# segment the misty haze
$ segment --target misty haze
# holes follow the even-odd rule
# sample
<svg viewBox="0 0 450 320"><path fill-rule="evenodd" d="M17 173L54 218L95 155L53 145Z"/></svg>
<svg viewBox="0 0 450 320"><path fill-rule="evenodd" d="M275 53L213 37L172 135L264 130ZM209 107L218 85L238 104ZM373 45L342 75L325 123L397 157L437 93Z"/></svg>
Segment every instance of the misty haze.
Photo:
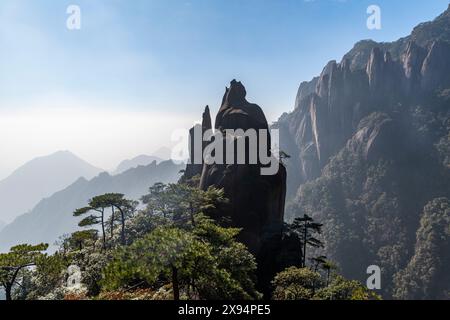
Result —
<svg viewBox="0 0 450 320"><path fill-rule="evenodd" d="M450 300L450 51L450 5L444 0L380 1L288 0L135 1L79 0L70 5L63 1L1 0L0 9L0 149L0 300L134 300L187 302L168 306L167 310L180 316L215 316L210 301L242 301L229 306L241 316L279 316L274 301L387 300ZM225 161L215 161L228 149L235 152ZM256 301L254 309L240 302ZM196 308L191 301L205 302Z"/></svg>

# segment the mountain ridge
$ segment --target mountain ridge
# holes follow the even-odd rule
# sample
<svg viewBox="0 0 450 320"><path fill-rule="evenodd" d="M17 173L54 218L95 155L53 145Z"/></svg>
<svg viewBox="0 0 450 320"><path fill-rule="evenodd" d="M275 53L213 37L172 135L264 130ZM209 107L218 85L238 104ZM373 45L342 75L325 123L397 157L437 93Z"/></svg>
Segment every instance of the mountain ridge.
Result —
<svg viewBox="0 0 450 320"><path fill-rule="evenodd" d="M147 166L142 166L128 170L118 175L113 176L104 171L90 180L81 177L72 184L48 197L43 199L29 212L18 217L11 223L5 226L0 232L0 251L8 250L11 246L23 243L39 243L44 242L52 244L62 235L73 232L77 229L77 219L72 216L72 212L77 208L84 206L91 197L110 192L123 193L128 197L136 200L146 193L148 188L157 182L167 183L176 181L179 177L179 172L184 166L166 160L158 165L155 162Z"/></svg>
<svg viewBox="0 0 450 320"><path fill-rule="evenodd" d="M31 209L42 199L67 186L78 178L82 176L90 179L104 170L95 167L68 151L59 151L52 154L35 158L27 162L15 170L7 177L0 181L0 200L3 205L3 211L0 218L6 222L9 222L19 215L24 213Z"/></svg>

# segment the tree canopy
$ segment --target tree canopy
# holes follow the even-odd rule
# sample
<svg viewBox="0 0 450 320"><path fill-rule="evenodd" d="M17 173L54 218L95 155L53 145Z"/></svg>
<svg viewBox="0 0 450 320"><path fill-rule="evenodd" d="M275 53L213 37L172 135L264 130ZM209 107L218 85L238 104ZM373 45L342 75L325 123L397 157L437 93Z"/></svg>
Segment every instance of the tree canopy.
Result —
<svg viewBox="0 0 450 320"><path fill-rule="evenodd" d="M5 289L6 297L7 301L12 299L11 292L19 274L24 269L36 265L37 262L43 255L42 251L44 251L48 248L48 244L31 245L23 244L11 248L11 250L7 253L0 254L0 283Z"/></svg>

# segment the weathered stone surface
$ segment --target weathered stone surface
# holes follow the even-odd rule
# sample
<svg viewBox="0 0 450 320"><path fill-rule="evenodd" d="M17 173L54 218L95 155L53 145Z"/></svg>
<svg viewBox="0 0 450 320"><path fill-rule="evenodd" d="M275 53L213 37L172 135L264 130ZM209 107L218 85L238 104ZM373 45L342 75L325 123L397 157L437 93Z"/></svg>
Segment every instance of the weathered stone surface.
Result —
<svg viewBox="0 0 450 320"><path fill-rule="evenodd" d="M316 87L319 79L319 77L315 77L310 81L305 81L300 84L296 98L295 108L298 108L303 100L310 95L315 92Z"/></svg>
<svg viewBox="0 0 450 320"><path fill-rule="evenodd" d="M424 277L408 269L418 258L411 255L417 240L416 236L424 206L435 198L449 197L448 144L449 131L450 63L450 8L432 22L420 24L411 35L392 43L377 43L373 41L361 41L338 63L332 61L324 69L318 80L302 85L294 111L281 117L275 126L280 129L281 149L292 156L287 162L289 203L286 215L291 220L306 212L324 225L322 236L326 247L323 254L339 265L340 271L344 276L363 281L367 279L365 267L377 261L383 270L383 287L381 292L389 300L395 291L405 297L409 291L420 293L416 297L427 299L433 296L430 290L421 288L417 283L427 283L426 288L437 288L447 294L448 287L440 287L442 277L428 278L423 282ZM427 259L435 262L440 260L427 251ZM398 281L406 275L407 281ZM314 85L314 92L308 91Z"/></svg>
<svg viewBox="0 0 450 320"><path fill-rule="evenodd" d="M252 129L268 129L268 124L265 116L262 110L258 105L250 103L246 100L246 91L242 83L235 80L231 82L230 88L227 88L223 98L222 104L217 115L215 123L215 128L220 130L231 129L241 129L245 130Z"/></svg>
<svg viewBox="0 0 450 320"><path fill-rule="evenodd" d="M374 112L390 113L412 101L420 103L436 92L450 87L450 8L434 21L426 24L419 25L410 36L391 43L377 43L373 41L361 41L348 53L340 63L332 61L327 64L319 77L308 83L301 83L294 111L281 117L274 127L280 129L281 148L292 157L287 165L289 174L288 181L288 197L294 196L299 186L318 177L330 158L345 146L348 140L359 131L360 121Z"/></svg>
<svg viewBox="0 0 450 320"><path fill-rule="evenodd" d="M292 255L285 253L296 244L290 239L283 239L282 234L286 192L286 169L280 162L277 174L266 176L261 174L261 168L264 166L259 160L257 164L221 164L203 165L200 188L205 190L210 187L223 188L229 203L225 206L216 210L212 214L219 222L228 217L230 226L242 228L239 238L257 258L259 289L268 294L270 281L275 274L282 266L279 255L284 252L284 256L289 256L289 260L300 260L300 252ZM246 100L246 90L241 83L233 80L229 88L227 88L215 121L215 128L224 134L226 129L239 130L260 129L269 130L266 118L262 110L258 105L250 103ZM233 139L243 139L243 137L237 136Z"/></svg>
<svg viewBox="0 0 450 320"><path fill-rule="evenodd" d="M186 179L190 179L196 176L201 175L203 167L203 151L206 145L206 142L202 142L201 152L201 159L200 163L195 163L194 158L195 142L196 144L195 138L195 134L196 129L202 133L202 138L206 131L212 129L212 123L211 119L209 106L206 106L202 118L202 125L198 124L189 130L189 146L190 160L188 165L187 165L184 177Z"/></svg>
<svg viewBox="0 0 450 320"><path fill-rule="evenodd" d="M440 88L444 89L443 85L450 83L450 44L440 41L434 41L430 46L430 48L421 68L421 87L428 91L430 91L436 88Z"/></svg>

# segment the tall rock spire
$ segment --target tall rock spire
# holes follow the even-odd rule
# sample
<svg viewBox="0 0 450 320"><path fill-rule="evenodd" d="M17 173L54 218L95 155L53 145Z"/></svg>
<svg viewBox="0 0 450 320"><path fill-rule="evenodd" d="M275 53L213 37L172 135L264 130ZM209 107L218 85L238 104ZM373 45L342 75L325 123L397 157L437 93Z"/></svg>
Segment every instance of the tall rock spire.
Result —
<svg viewBox="0 0 450 320"><path fill-rule="evenodd" d="M183 179L190 179L196 176L200 176L202 172L203 164L203 152L206 146L207 142L204 142L203 139L205 132L212 129L212 124L209 106L206 106L202 116L202 125L198 124L191 128L189 132L189 154L190 158Z"/></svg>
<svg viewBox="0 0 450 320"><path fill-rule="evenodd" d="M279 162L279 170L274 176L261 175L262 164L214 164L210 165L204 164L200 184L201 189L206 190L210 187L223 189L229 203L223 207L219 208L212 214L218 221L222 221L224 217L230 218L231 226L241 228L239 240L246 245L256 257L258 265L258 277L259 287L264 293L268 293L271 280L276 272L284 268L279 263L278 255L291 256L284 253L285 248L292 248L292 245L284 245L282 238L282 229L284 221L284 216L287 176L285 167ZM241 82L233 80L224 95L221 107L217 115L215 126L217 130L234 129L241 129L245 131L249 129L269 129L267 121L263 111L258 105L246 101L246 91ZM298 251L291 255L298 258Z"/></svg>

